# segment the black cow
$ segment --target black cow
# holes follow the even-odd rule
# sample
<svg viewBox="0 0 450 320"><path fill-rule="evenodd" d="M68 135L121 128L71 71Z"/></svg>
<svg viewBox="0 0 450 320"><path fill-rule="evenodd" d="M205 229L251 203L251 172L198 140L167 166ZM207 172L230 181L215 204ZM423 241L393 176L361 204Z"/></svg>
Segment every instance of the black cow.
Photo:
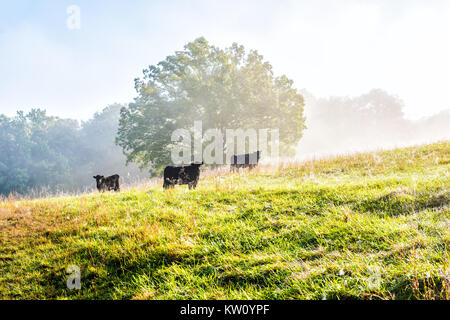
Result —
<svg viewBox="0 0 450 320"><path fill-rule="evenodd" d="M231 158L230 171L234 172L235 170L239 170L239 168L247 168L252 169L257 166L258 163L261 155L261 151L257 151L250 154L234 155Z"/></svg>
<svg viewBox="0 0 450 320"><path fill-rule="evenodd" d="M203 161L201 164L197 164L193 163L191 165L178 167L171 166L167 166L164 170L164 181L163 188L165 189L170 188L174 188L175 184L183 185L188 183L189 189L195 189L197 185L199 179L200 173L200 166L203 165Z"/></svg>
<svg viewBox="0 0 450 320"><path fill-rule="evenodd" d="M112 190L116 191L120 191L120 182L119 184L120 176L116 174L105 178L104 176L97 175L92 178L96 179L97 185L97 189L102 192L104 191L108 191Z"/></svg>

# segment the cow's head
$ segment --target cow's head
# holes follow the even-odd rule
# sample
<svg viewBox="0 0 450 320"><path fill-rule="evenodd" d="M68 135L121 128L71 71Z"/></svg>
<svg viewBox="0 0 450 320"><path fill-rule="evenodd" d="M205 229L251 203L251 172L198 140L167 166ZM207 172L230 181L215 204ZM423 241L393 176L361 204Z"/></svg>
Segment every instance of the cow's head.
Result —
<svg viewBox="0 0 450 320"><path fill-rule="evenodd" d="M97 175L93 177L96 180L97 184L97 188L98 187L103 183L104 177L104 176Z"/></svg>

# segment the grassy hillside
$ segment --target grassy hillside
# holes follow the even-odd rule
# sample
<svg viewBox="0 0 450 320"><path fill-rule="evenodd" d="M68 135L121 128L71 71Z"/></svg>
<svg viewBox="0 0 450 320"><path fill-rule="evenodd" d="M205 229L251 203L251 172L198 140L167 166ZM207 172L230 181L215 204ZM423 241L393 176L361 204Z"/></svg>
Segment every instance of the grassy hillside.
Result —
<svg viewBox="0 0 450 320"><path fill-rule="evenodd" d="M178 186L173 190L163 191L161 185L144 186L116 193L88 194L82 196L20 201L5 199L0 204L0 298L27 299L321 299L380 299L450 299L450 238L450 141L437 144L307 162L281 167L261 167L253 171L239 174L203 175L196 191L188 191L186 186ZM70 264L81 267L81 290L66 289L66 269Z"/></svg>

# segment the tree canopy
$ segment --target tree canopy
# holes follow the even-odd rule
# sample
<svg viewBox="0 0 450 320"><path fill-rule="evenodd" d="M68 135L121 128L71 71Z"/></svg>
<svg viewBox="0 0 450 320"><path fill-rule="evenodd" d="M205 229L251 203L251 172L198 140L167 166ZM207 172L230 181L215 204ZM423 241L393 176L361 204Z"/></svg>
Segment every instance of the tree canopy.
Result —
<svg viewBox="0 0 450 320"><path fill-rule="evenodd" d="M143 174L135 164L125 165L126 160L121 149L115 143L121 105L114 104L107 107L102 111L95 114L93 118L80 124L77 120L59 118L47 115L45 110L35 109L26 114L20 110L15 117L0 116L0 195L7 195L13 192L20 194L36 194L60 191L75 191L96 186L92 177L96 174L119 174L123 182L132 182L143 179L148 178L148 174Z"/></svg>
<svg viewBox="0 0 450 320"><path fill-rule="evenodd" d="M27 114L18 112L16 117L11 119L3 115L0 116L0 194L7 194L12 191L19 193L27 193L32 187L53 185L55 189L68 182L64 177L64 173L68 170L73 159L69 153L76 151L73 147L67 148L67 144L76 144L78 122L71 120L65 120L47 116L44 110L34 109Z"/></svg>
<svg viewBox="0 0 450 320"><path fill-rule="evenodd" d="M181 128L192 128L194 121L202 121L203 129L216 128L222 132L226 129L279 129L280 149L281 154L293 154L295 146L301 138L305 120L303 113L304 104L302 95L293 87L293 81L284 76L274 77L271 65L255 50L246 53L244 47L235 43L231 47L222 49L209 44L205 38L198 38L156 65L152 65L143 71L143 77L135 79L135 85L138 95L133 103L121 110L117 142L123 148L128 160L138 163L143 167L152 167L156 172L171 162L170 151L172 146L171 135L174 130Z"/></svg>

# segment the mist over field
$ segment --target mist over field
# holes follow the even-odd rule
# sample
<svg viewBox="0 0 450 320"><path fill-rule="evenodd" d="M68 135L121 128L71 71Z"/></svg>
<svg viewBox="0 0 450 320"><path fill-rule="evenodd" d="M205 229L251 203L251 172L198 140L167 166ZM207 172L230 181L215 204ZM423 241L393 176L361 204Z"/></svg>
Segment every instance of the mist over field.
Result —
<svg viewBox="0 0 450 320"><path fill-rule="evenodd" d="M374 89L366 94L355 97L315 97L307 91L303 91L306 103L305 110L307 127L297 149L297 160L326 156L400 147L449 140L450 136L450 109L444 110L434 115L415 120L410 120L405 117L404 110L404 101L398 96L379 89Z"/></svg>

